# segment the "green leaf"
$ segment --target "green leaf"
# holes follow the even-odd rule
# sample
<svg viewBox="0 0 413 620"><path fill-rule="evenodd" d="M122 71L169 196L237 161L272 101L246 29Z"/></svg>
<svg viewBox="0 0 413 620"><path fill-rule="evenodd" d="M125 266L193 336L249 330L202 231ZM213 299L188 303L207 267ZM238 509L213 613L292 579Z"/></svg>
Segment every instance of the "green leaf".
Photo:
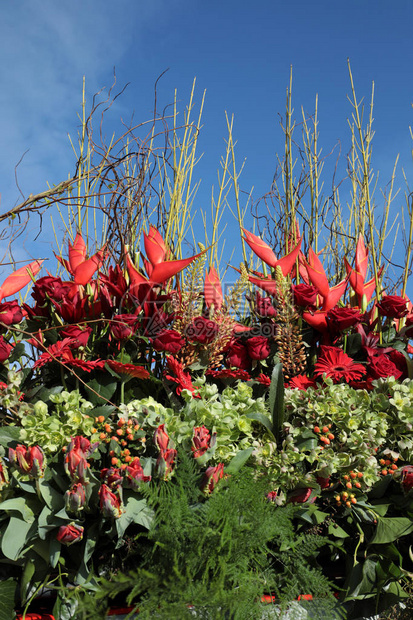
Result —
<svg viewBox="0 0 413 620"><path fill-rule="evenodd" d="M225 473L234 474L238 472L241 468L248 460L252 453L255 448L251 447L240 451L233 457L227 467L225 467Z"/></svg>
<svg viewBox="0 0 413 620"><path fill-rule="evenodd" d="M19 441L20 437L20 427L14 426L10 426L4 427L4 426L0 428L0 444L8 447L11 443L15 441Z"/></svg>
<svg viewBox="0 0 413 620"><path fill-rule="evenodd" d="M15 345L8 359L8 362L11 363L19 359L25 352L25 344L21 342L16 344Z"/></svg>
<svg viewBox="0 0 413 620"><path fill-rule="evenodd" d="M20 513L23 518L25 522L32 523L34 520L34 514L28 505L26 499L22 497L17 497L6 500L0 503L0 511L3 510L16 512Z"/></svg>
<svg viewBox="0 0 413 620"><path fill-rule="evenodd" d="M64 505L64 499L62 495L51 486L49 482L44 479L40 479L38 483L38 488L43 499L47 506L51 509L56 511L61 509Z"/></svg>
<svg viewBox="0 0 413 620"><path fill-rule="evenodd" d="M34 530L34 523L29 523L17 517L11 517L8 525L4 533L1 543L1 549L4 555L15 562L19 557L19 556L31 534Z"/></svg>
<svg viewBox="0 0 413 620"><path fill-rule="evenodd" d="M349 534L337 524L330 523L328 529L328 534L331 536L338 538L348 538Z"/></svg>
<svg viewBox="0 0 413 620"><path fill-rule="evenodd" d="M273 429L271 421L267 416L261 413L257 412L252 412L245 415L245 418L250 419L256 421L260 423L268 430L272 437L274 437L273 433Z"/></svg>
<svg viewBox="0 0 413 620"><path fill-rule="evenodd" d="M87 392L87 399L94 404L99 405L107 404L107 400L111 399L115 392L119 381L114 381L112 376L108 373L99 373L99 377L91 380L87 382L86 387L91 388Z"/></svg>
<svg viewBox="0 0 413 620"><path fill-rule="evenodd" d="M0 582L0 620L9 620L14 617L14 606L15 594L17 583L11 578Z"/></svg>
<svg viewBox="0 0 413 620"><path fill-rule="evenodd" d="M272 418L272 431L277 440L279 440L284 420L285 411L284 406L284 381L281 363L277 363L274 368L272 373L269 394L269 407Z"/></svg>
<svg viewBox="0 0 413 620"><path fill-rule="evenodd" d="M378 522L376 530L369 544L385 544L390 543L408 534L413 531L413 523L410 519L402 517L395 517L391 518L380 518Z"/></svg>
<svg viewBox="0 0 413 620"><path fill-rule="evenodd" d="M153 517L153 512L148 507L145 499L138 499L133 496L129 496L126 501L125 506L125 511L120 518L116 520L116 528L120 543L125 531L129 525L129 524L133 522L139 525L141 525L149 529L152 523Z"/></svg>

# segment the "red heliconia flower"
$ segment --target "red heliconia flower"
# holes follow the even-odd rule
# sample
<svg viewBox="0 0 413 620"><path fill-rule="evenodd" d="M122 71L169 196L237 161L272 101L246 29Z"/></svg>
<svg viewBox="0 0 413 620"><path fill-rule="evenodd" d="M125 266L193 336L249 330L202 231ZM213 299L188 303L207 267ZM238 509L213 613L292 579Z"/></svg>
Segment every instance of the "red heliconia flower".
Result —
<svg viewBox="0 0 413 620"><path fill-rule="evenodd" d="M132 261L128 252L126 254L126 265L130 281L130 287L132 290L139 287L144 284L151 286L161 285L181 271L194 260L206 252L208 250L204 250L198 254L189 258L177 260L164 260L166 256L166 252L164 242L160 234L151 226L149 235L144 235L144 241L149 261L145 261L149 279L142 275L135 266Z"/></svg>
<svg viewBox="0 0 413 620"><path fill-rule="evenodd" d="M163 450L167 450L169 442L169 436L166 431L165 428L165 424L160 424L162 425L159 425L154 434L154 442L158 448L162 451Z"/></svg>
<svg viewBox="0 0 413 620"><path fill-rule="evenodd" d="M62 525L59 529L56 538L59 542L68 546L74 543L82 540L83 536L84 529L82 526L78 526L73 522L68 525Z"/></svg>
<svg viewBox="0 0 413 620"><path fill-rule="evenodd" d="M34 261L27 265L18 269L6 278L0 288L0 302L6 297L13 295L21 290L25 286L30 283L36 274L40 271L43 260L38 261Z"/></svg>
<svg viewBox="0 0 413 620"><path fill-rule="evenodd" d="M167 356L167 365L170 371L174 373L174 375L170 375L165 372L165 377L170 380L178 384L178 386L176 389L177 394L180 395L183 389L189 390L195 398L200 398L197 389L193 386L190 375L189 373L185 371L181 363L172 356Z"/></svg>
<svg viewBox="0 0 413 620"><path fill-rule="evenodd" d="M368 266L368 248L365 247L364 240L360 233L356 248L355 265L355 269L352 268L344 256L344 262L351 286L356 293L358 301L358 304L364 311L375 290L376 286L375 278L373 278L367 282L365 282ZM380 278L383 268L383 267L379 270L378 277Z"/></svg>
<svg viewBox="0 0 413 620"><path fill-rule="evenodd" d="M285 256L278 260L273 251L268 244L267 244L259 237L242 228L245 240L254 253L265 263L275 270L278 265L281 269L284 277L290 273L299 254L302 239L300 238L294 249Z"/></svg>
<svg viewBox="0 0 413 620"><path fill-rule="evenodd" d="M125 469L125 481L126 485L136 491L138 490L141 483L149 482L151 480L151 476L145 476L144 471L140 463L140 459L136 456L129 464Z"/></svg>
<svg viewBox="0 0 413 620"><path fill-rule="evenodd" d="M301 260L307 270L308 278L317 289L323 299L322 310L327 311L334 307L344 293L349 276L348 276L341 282L335 286L330 288L326 273L322 264L316 252L310 247L309 250L308 261L301 255Z"/></svg>
<svg viewBox="0 0 413 620"><path fill-rule="evenodd" d="M147 379L150 377L150 373L144 367L128 363L122 363L115 360L106 360L106 364L119 375L125 375L131 377L143 379Z"/></svg>
<svg viewBox="0 0 413 620"><path fill-rule="evenodd" d="M327 319L327 312L323 310L317 310L313 312L307 311L303 313L303 319L312 327L318 331L324 334L328 332Z"/></svg>
<svg viewBox="0 0 413 620"><path fill-rule="evenodd" d="M75 284L85 286L91 279L94 273L102 266L105 255L105 248L103 248L91 257L87 259L87 254L86 245L80 232L78 232L73 243L74 244L68 243L68 260L64 259L60 256L55 254L57 259L67 270L74 278Z"/></svg>
<svg viewBox="0 0 413 620"><path fill-rule="evenodd" d="M314 367L314 375L321 377L325 374L332 379L336 383L343 379L347 382L360 379L365 373L365 367L361 364L357 363L339 348L332 346L321 346L321 353Z"/></svg>
<svg viewBox="0 0 413 620"><path fill-rule="evenodd" d="M212 466L208 467L204 475L203 479L201 483L201 490L206 494L211 494L221 478L222 479L224 476L224 463L220 463L216 466Z"/></svg>
<svg viewBox="0 0 413 620"><path fill-rule="evenodd" d="M193 430L193 434L191 450L192 450L194 458L198 458L202 456L209 449L210 445L211 436L209 430L204 426L199 427L195 427Z"/></svg>
<svg viewBox="0 0 413 620"><path fill-rule="evenodd" d="M119 486L116 493L111 491L109 487L105 484L102 484L99 490L99 501L100 509L102 513L105 518L119 518L124 511L123 509L122 500L120 496L120 492L121 488Z"/></svg>
<svg viewBox="0 0 413 620"><path fill-rule="evenodd" d="M301 374L291 378L287 384L288 388L295 389L306 390L310 387L316 388L317 384L314 380L305 375Z"/></svg>
<svg viewBox="0 0 413 620"><path fill-rule="evenodd" d="M40 446L27 447L19 444L15 449L9 448L9 459L10 463L15 465L20 471L22 473L34 478L38 478L44 475L45 462L44 453Z"/></svg>
<svg viewBox="0 0 413 620"><path fill-rule="evenodd" d="M204 296L205 304L209 310L213 305L215 312L219 312L222 306L223 300L223 295L221 283L217 272L214 266L211 266L205 277L204 288Z"/></svg>

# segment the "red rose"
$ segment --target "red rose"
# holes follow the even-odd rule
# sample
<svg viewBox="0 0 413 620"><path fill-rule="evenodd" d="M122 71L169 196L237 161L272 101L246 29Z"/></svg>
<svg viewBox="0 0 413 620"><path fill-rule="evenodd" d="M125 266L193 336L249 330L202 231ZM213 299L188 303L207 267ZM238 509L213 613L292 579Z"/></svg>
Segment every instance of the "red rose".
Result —
<svg viewBox="0 0 413 620"><path fill-rule="evenodd" d="M369 358L369 362L367 367L368 373L373 379L377 379L381 377L385 378L393 375L395 379L399 379L403 374L391 360L386 354L381 354L376 356Z"/></svg>
<svg viewBox="0 0 413 620"><path fill-rule="evenodd" d="M88 327L82 328L77 325L70 325L60 332L61 338L68 338L71 340L70 345L70 349L77 349L80 347L85 347L88 341L89 337L92 332L92 328Z"/></svg>
<svg viewBox="0 0 413 620"><path fill-rule="evenodd" d="M393 295L385 295L379 303L376 304L380 315L391 318L395 318L398 319L404 317L408 313L407 304L407 300L401 296Z"/></svg>
<svg viewBox="0 0 413 620"><path fill-rule="evenodd" d="M267 338L263 336L257 336L249 338L246 342L246 345L249 357L253 360L262 360L269 356L270 350L270 346Z"/></svg>
<svg viewBox="0 0 413 620"><path fill-rule="evenodd" d="M298 306L305 307L315 305L318 291L316 287L303 283L296 285L292 285L292 288L294 304Z"/></svg>
<svg viewBox="0 0 413 620"><path fill-rule="evenodd" d="M403 467L401 471L401 485L402 487L404 492L407 493L413 488L413 466L409 465L404 467Z"/></svg>
<svg viewBox="0 0 413 620"><path fill-rule="evenodd" d="M332 326L334 330L338 331L342 331L361 322L363 317L358 308L339 307L335 307L327 312L326 318L328 324Z"/></svg>
<svg viewBox="0 0 413 620"><path fill-rule="evenodd" d="M387 353L388 357L402 374L399 378L402 380L406 379L408 376L408 371L406 358L402 352L393 349Z"/></svg>
<svg viewBox="0 0 413 620"><path fill-rule="evenodd" d="M229 346L227 350L226 361L228 366L233 367L240 368L244 370L248 370L251 366L251 362L250 358L248 354L248 350L242 342L238 340L234 340Z"/></svg>
<svg viewBox="0 0 413 620"><path fill-rule="evenodd" d="M3 337L4 336L0 336L0 363L4 363L8 358L13 348Z"/></svg>
<svg viewBox="0 0 413 620"><path fill-rule="evenodd" d="M46 276L37 280L34 285L31 295L39 306L43 306L47 301L49 299L59 302L68 294L72 287L72 282L62 282L61 277Z"/></svg>
<svg viewBox="0 0 413 620"><path fill-rule="evenodd" d="M189 340L198 342L202 344L208 344L215 340L219 330L218 326L214 321L201 316L197 316L199 317L194 318L190 325L188 326L185 334Z"/></svg>
<svg viewBox="0 0 413 620"><path fill-rule="evenodd" d="M135 327L137 319L136 315L130 314L120 314L115 317L111 323L110 332L113 338L120 341L126 340L132 336L135 331Z"/></svg>
<svg viewBox="0 0 413 620"><path fill-rule="evenodd" d="M181 350L185 343L185 341L181 334L175 330L171 329L165 329L158 333L158 334L152 341L153 346L156 351L166 351L170 353L175 354Z"/></svg>
<svg viewBox="0 0 413 620"><path fill-rule="evenodd" d="M82 540L84 528L76 525L73 522L68 525L62 525L59 529L56 537L59 542L66 545L70 545L75 542Z"/></svg>
<svg viewBox="0 0 413 620"><path fill-rule="evenodd" d="M271 298L267 296L266 297L262 297L259 292L256 292L255 303L255 312L261 317L277 317L277 312L273 305Z"/></svg>
<svg viewBox="0 0 413 620"><path fill-rule="evenodd" d="M0 323L6 326L9 326L17 324L21 322L23 318L23 313L21 308L16 300L9 302L5 302L0 305Z"/></svg>

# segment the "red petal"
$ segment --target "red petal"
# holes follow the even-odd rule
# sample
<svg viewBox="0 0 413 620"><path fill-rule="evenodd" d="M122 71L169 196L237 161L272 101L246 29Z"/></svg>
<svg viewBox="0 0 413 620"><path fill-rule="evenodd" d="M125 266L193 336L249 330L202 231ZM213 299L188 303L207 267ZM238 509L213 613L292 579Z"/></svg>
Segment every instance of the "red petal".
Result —
<svg viewBox="0 0 413 620"><path fill-rule="evenodd" d="M69 271L73 274L75 273L76 269L80 264L86 260L86 246L83 238L80 233L77 233L76 237L72 246L69 241L69 245L68 253L69 259L70 269Z"/></svg>
<svg viewBox="0 0 413 620"><path fill-rule="evenodd" d="M146 254L150 262L154 265L161 263L164 261L166 254L166 249L164 241L158 230L151 226L150 227L148 235L143 233L144 238L144 242Z"/></svg>
<svg viewBox="0 0 413 620"><path fill-rule="evenodd" d="M208 308L213 304L216 311L219 311L221 309L223 300L223 294L220 280L217 271L212 265L205 277L204 290L204 296L205 302Z"/></svg>
<svg viewBox="0 0 413 620"><path fill-rule="evenodd" d="M346 279L330 289L327 296L323 298L324 300L322 308L325 312L329 310L336 306L337 303L341 297L344 293L348 280L347 276Z"/></svg>
<svg viewBox="0 0 413 620"><path fill-rule="evenodd" d="M366 249L362 235L360 234L358 242L356 248L356 252L355 263L357 272L360 274L364 281L367 273L368 265L368 249Z"/></svg>
<svg viewBox="0 0 413 620"><path fill-rule="evenodd" d="M257 278L253 276L249 275L248 277L250 282L254 284L262 289L271 295L276 295L277 291L277 285L275 280L270 277L262 279Z"/></svg>
<svg viewBox="0 0 413 620"><path fill-rule="evenodd" d="M153 284L161 284L170 278L174 276L183 269L200 256L208 250L205 250L200 253L196 255L189 258L171 261L166 261L155 265L150 279Z"/></svg>
<svg viewBox="0 0 413 620"><path fill-rule="evenodd" d="M275 268L277 263L277 259L274 253L270 247L259 237L242 228L242 232L243 232L245 236L244 238L248 245L259 258L268 265Z"/></svg>
<svg viewBox="0 0 413 620"><path fill-rule="evenodd" d="M317 311L313 314L308 312L303 312L303 318L309 325L313 327L319 331L323 332L327 331L326 312L324 311Z"/></svg>
<svg viewBox="0 0 413 620"><path fill-rule="evenodd" d="M85 286L90 280L92 276L101 265L102 265L104 257L104 252L105 251L101 250L94 255L80 264L75 270L74 277L74 281L76 284Z"/></svg>
<svg viewBox="0 0 413 620"><path fill-rule="evenodd" d="M25 286L31 282L33 276L35 276L40 270L43 260L39 261L34 261L27 265L18 269L5 279L0 288L0 300L14 294L19 291Z"/></svg>
<svg viewBox="0 0 413 620"><path fill-rule="evenodd" d="M295 247L291 252L280 259L276 260L276 266L280 266L284 277L286 277L291 271L297 258L300 251L301 243L302 240L300 239Z"/></svg>
<svg viewBox="0 0 413 620"><path fill-rule="evenodd" d="M309 260L305 263L307 270L308 276L314 286L316 286L320 293L323 297L327 297L330 290L328 280L326 275L322 264L317 254L309 247Z"/></svg>
<svg viewBox="0 0 413 620"><path fill-rule="evenodd" d="M148 284L149 282L137 269L134 265L128 253L126 253L126 264L131 286L137 286L141 284Z"/></svg>
<svg viewBox="0 0 413 620"><path fill-rule="evenodd" d="M350 284L353 289L360 298L364 293L364 278L361 273L351 267L346 258L344 258L344 262L346 270L350 280Z"/></svg>

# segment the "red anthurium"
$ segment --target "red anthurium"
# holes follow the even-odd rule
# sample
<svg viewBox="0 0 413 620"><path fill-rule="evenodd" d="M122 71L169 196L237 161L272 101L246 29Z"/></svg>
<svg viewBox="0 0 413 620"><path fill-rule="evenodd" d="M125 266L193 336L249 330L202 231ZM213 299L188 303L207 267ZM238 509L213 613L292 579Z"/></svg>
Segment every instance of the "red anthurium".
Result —
<svg viewBox="0 0 413 620"><path fill-rule="evenodd" d="M268 244L265 243L262 239L243 228L241 229L244 234L244 239L253 251L261 260L274 269L278 266L280 266L284 276L287 276L290 272L299 254L302 239L300 238L292 251L280 259L277 259L273 251Z"/></svg>
<svg viewBox="0 0 413 620"><path fill-rule="evenodd" d="M105 254L105 249L103 248L91 257L87 259L86 245L81 234L78 232L73 243L74 244L68 243L68 260L64 259L58 255L55 255L57 259L67 270L72 276L73 274L75 284L81 285L85 286L90 280L93 274L99 269L103 262Z"/></svg>
<svg viewBox="0 0 413 620"><path fill-rule="evenodd" d="M12 295L18 292L25 286L30 283L32 279L40 270L43 260L35 261L25 266L18 269L6 278L0 288L0 302L4 298Z"/></svg>
<svg viewBox="0 0 413 620"><path fill-rule="evenodd" d="M222 306L223 300L223 294L220 280L217 272L213 265L211 266L205 277L204 288L204 297L206 306L209 308L213 305L215 310L219 312Z"/></svg>

